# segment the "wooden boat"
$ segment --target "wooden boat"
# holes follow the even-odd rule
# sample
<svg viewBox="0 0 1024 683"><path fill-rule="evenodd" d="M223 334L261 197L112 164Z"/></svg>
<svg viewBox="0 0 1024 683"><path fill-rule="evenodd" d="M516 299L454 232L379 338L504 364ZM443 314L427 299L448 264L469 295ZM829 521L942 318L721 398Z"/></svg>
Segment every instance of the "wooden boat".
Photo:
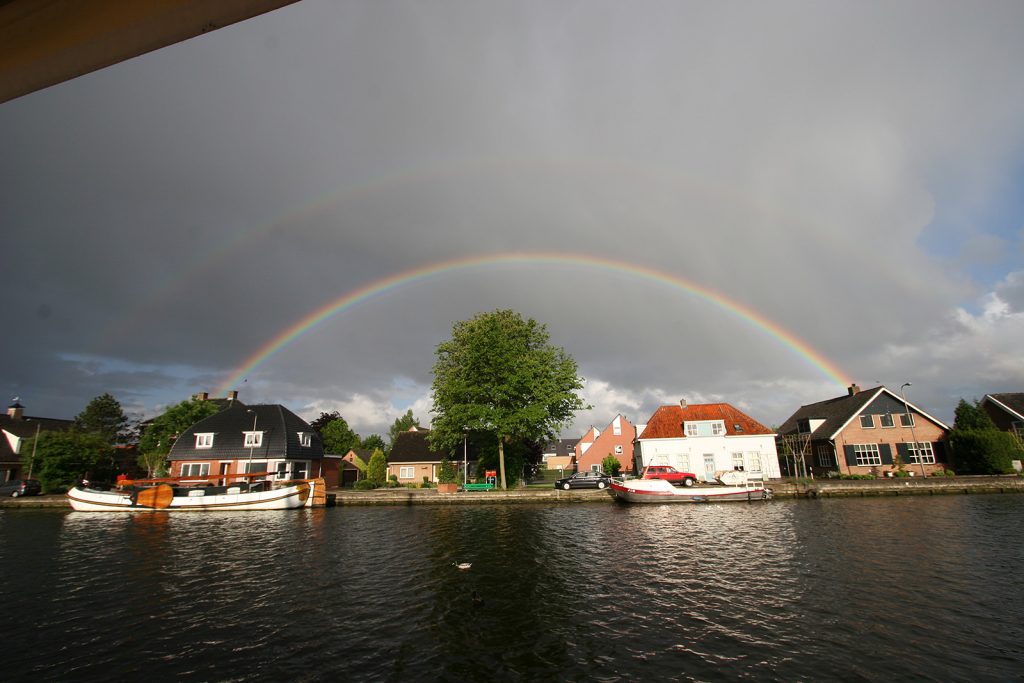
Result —
<svg viewBox="0 0 1024 683"><path fill-rule="evenodd" d="M312 504L313 490L321 480L305 480L288 482L272 489L267 481L251 485L246 482L237 482L224 485L180 486L182 479L154 479L150 480L121 481L115 490L103 490L80 485L72 488L67 494L70 505L75 511L147 511L272 510L299 508ZM241 475L245 477L265 476L266 472L259 475ZM189 482L196 483L194 477Z"/></svg>
<svg viewBox="0 0 1024 683"><path fill-rule="evenodd" d="M612 480L611 489L617 500L633 503L690 503L751 501L772 499L772 490L764 485L763 480L738 479L734 477L720 477L721 485L710 485L679 488L668 481L660 479L642 479Z"/></svg>

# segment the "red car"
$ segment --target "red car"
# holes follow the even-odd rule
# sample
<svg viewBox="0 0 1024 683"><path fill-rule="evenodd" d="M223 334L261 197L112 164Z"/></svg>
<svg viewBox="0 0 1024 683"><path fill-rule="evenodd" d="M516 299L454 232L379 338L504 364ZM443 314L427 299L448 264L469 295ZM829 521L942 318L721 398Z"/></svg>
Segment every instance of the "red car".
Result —
<svg viewBox="0 0 1024 683"><path fill-rule="evenodd" d="M674 485L690 487L694 485L697 480L696 475L692 473L682 472L668 465L652 465L645 468L642 475L642 479L661 479L669 481Z"/></svg>

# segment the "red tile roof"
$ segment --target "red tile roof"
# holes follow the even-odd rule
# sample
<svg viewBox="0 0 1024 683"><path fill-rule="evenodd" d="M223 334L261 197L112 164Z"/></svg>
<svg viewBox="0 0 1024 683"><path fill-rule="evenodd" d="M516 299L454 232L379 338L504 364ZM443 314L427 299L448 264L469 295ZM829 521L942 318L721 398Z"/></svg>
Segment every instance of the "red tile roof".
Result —
<svg viewBox="0 0 1024 683"><path fill-rule="evenodd" d="M727 436L741 435L774 434L772 430L727 403L712 403L714 404L689 405L684 408L678 405L667 405L659 407L652 416L640 437L644 439L663 438L677 438L684 437L683 422L690 421L724 420ZM736 425L741 426L738 431Z"/></svg>

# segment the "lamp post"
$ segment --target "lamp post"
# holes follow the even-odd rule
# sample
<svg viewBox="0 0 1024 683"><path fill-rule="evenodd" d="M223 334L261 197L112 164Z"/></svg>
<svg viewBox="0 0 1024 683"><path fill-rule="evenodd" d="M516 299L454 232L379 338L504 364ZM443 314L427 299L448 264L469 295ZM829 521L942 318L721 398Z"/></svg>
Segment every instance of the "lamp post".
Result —
<svg viewBox="0 0 1024 683"><path fill-rule="evenodd" d="M464 486L468 481L468 428L463 428L464 436Z"/></svg>
<svg viewBox="0 0 1024 683"><path fill-rule="evenodd" d="M921 451L920 444L917 442L914 427L914 421L909 411L909 407L905 397L904 388L913 385L909 381L901 385L900 389L901 397L904 403L905 413L911 432L912 437L914 444L914 451L918 459L921 471L922 477L926 477L924 465L923 454Z"/></svg>

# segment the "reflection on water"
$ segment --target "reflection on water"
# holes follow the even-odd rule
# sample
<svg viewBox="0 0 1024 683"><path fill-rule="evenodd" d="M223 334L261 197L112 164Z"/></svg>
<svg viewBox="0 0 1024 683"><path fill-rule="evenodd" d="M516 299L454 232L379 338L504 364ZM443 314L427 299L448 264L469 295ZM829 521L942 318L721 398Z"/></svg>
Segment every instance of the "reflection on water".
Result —
<svg viewBox="0 0 1024 683"><path fill-rule="evenodd" d="M79 513L27 511L1 514L0 582L8 615L0 635L21 666L8 680L48 679L107 680L113 677L201 680L705 680L751 678L773 680L919 680L1008 680L1024 669L1024 578L1024 495L629 507L624 505L347 508L294 511L178 514ZM453 562L472 562L472 570L458 571Z"/></svg>

